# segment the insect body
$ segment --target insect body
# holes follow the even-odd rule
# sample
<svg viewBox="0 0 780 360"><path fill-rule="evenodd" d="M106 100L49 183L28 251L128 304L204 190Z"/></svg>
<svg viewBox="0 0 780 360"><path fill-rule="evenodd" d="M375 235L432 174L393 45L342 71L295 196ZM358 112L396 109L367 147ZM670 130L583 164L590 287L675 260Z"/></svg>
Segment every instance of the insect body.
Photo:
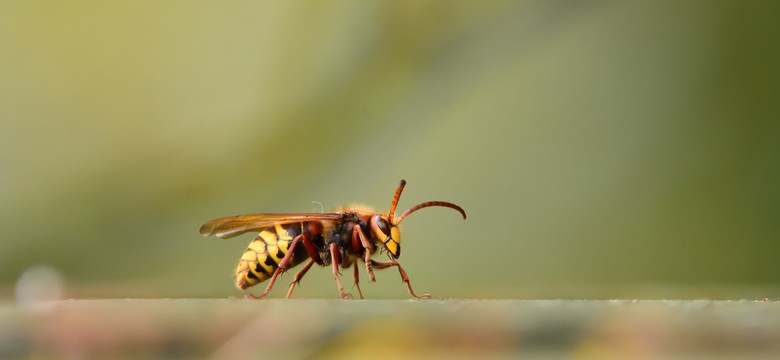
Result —
<svg viewBox="0 0 780 360"><path fill-rule="evenodd" d="M331 213L295 213L240 215L215 219L207 222L199 229L203 236L215 235L221 238L229 238L250 231L261 231L245 251L236 269L236 286L243 290L269 279L269 284L260 296L247 295L251 298L261 299L270 292L279 274L305 261L305 265L295 276L289 287L287 298L291 296L295 286L315 263L321 266L331 265L341 298L352 298L344 290L338 269L354 267L354 283L361 299L363 295L359 285L359 262L364 262L370 281L375 281L374 269L397 267L410 295L415 298L431 298L428 294L416 295L411 286L408 275L397 261L400 254L400 222L410 214L423 208L437 206L455 209L466 219L465 211L460 207L449 202L431 201L418 204L396 217L395 210L406 181L402 180L393 197L389 213L383 214L364 207L346 207ZM379 262L371 258L378 251L386 251L391 261Z"/></svg>

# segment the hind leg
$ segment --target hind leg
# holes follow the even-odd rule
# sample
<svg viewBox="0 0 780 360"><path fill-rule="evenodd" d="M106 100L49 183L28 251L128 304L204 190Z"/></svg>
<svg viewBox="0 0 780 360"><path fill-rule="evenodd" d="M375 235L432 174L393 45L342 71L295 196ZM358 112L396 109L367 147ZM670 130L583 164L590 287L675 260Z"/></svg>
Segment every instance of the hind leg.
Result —
<svg viewBox="0 0 780 360"><path fill-rule="evenodd" d="M303 235L297 235L293 240L287 252L283 258L274 272L272 276L268 285L263 293L259 296L255 296L250 293L246 295L246 299L252 299L256 300L263 299L271 290L279 274L285 271L294 251L294 249L298 242L302 239Z"/></svg>
<svg viewBox="0 0 780 360"><path fill-rule="evenodd" d="M286 300L290 298L294 289L295 285L299 283L302 278L307 272L315 262L315 260L314 259L310 259L301 270L297 273L296 274L293 280L290 284L286 297Z"/></svg>

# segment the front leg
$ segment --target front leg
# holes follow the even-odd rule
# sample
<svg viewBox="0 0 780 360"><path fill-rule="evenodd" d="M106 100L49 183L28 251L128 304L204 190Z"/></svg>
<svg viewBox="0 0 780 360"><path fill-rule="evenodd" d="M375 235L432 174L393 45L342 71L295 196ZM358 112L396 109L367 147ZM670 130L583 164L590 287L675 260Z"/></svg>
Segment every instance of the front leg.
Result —
<svg viewBox="0 0 780 360"><path fill-rule="evenodd" d="M371 256L371 245L368 241L360 226L356 224L353 228L353 232L352 235L354 244L357 236L360 242L364 249L364 260L369 278L370 282L376 282L375 276L373 270Z"/></svg>
<svg viewBox="0 0 780 360"><path fill-rule="evenodd" d="M371 260L372 263L376 269L382 269L394 266L398 268L401 277L405 284L408 291L410 295L416 299L430 299L432 295L428 294L416 295L412 288L408 275L397 261L382 262L378 262Z"/></svg>

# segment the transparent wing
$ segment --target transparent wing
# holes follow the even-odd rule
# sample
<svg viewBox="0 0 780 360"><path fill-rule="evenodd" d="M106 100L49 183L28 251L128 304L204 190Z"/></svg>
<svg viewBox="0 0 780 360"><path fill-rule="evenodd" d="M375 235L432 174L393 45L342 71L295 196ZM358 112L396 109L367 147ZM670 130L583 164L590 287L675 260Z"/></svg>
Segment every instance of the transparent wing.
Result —
<svg viewBox="0 0 780 360"><path fill-rule="evenodd" d="M200 234L204 236L209 236L214 235L220 238L230 238L244 233L250 231L263 229L276 224L286 224L310 221L329 221L341 219L343 215L339 213L270 213L264 214L239 215L219 218L211 220L202 225L200 229Z"/></svg>

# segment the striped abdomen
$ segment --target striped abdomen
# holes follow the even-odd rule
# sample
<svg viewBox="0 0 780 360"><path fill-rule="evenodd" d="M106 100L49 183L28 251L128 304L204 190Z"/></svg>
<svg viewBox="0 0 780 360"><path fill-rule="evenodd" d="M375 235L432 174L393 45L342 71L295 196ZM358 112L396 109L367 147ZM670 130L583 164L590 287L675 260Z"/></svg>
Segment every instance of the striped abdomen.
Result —
<svg viewBox="0 0 780 360"><path fill-rule="evenodd" d="M271 277L284 257L293 241L306 228L305 235L318 247L323 243L321 234L312 234L310 230L313 224L305 223L296 223L294 224L277 225L262 230L245 251L236 269L236 286L240 289L245 289L255 285ZM292 268L307 259L309 255L302 241L299 241L295 247L287 269Z"/></svg>

